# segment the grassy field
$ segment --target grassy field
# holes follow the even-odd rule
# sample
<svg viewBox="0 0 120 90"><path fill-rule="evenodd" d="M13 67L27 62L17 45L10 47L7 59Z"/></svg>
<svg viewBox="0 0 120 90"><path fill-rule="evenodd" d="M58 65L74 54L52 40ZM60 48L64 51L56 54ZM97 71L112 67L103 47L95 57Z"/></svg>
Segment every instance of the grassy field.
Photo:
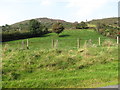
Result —
<svg viewBox="0 0 120 90"><path fill-rule="evenodd" d="M97 44L98 46L98 38L101 37L101 43L102 43L107 40L109 40L115 42L115 39L111 39L101 35L96 32L92 30L66 30L62 33L61 33L59 37L54 33L50 33L45 35L41 37L31 38L29 40L29 45L30 49L51 49L52 47L52 39L58 40L58 44L57 48L60 49L76 49L77 47L77 40L78 38L82 39L80 41L80 46L83 46L86 40L90 40L90 39L92 40L92 44ZM26 39L22 40L19 40L7 42L6 41L7 47L14 49L18 49L22 48L22 42L23 40L26 44ZM5 42L4 44L3 42L3 48L4 46Z"/></svg>
<svg viewBox="0 0 120 90"><path fill-rule="evenodd" d="M102 36L95 32L91 30L73 30L69 31L67 30L62 33L60 37L57 37L56 34L52 33L45 35L47 36L34 38L29 39L30 43L30 49L19 49L18 46L21 41L22 40L7 42L3 44L2 62L3 76L2 86L5 88L58 88L93 88L106 86L110 85L114 85L118 84L118 48L116 44L114 39L110 39L106 37ZM59 45L57 49L49 48L51 44L51 39L55 38L54 39L59 39ZM81 43L81 48L77 50L75 43L73 42L76 42L78 37L79 37L84 41L82 42ZM102 46L97 45L98 41L97 38L100 37L107 40L109 39L109 42L105 41L102 42ZM89 40L87 39L94 39L93 43L89 47L89 43L86 47L84 44L85 40Z"/></svg>

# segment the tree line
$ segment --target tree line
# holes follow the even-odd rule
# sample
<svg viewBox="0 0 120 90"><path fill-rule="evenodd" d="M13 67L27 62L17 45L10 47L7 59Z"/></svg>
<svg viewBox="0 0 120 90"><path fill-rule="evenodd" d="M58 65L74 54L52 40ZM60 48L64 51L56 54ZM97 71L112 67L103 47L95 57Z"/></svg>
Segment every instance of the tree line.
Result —
<svg viewBox="0 0 120 90"><path fill-rule="evenodd" d="M2 41L8 41L22 39L28 38L41 36L47 33L48 33L48 28L41 24L41 23L34 19L32 19L31 21L30 19L28 26L28 30L21 30L20 28L16 28L12 27L11 26L6 24L5 26L2 26Z"/></svg>
<svg viewBox="0 0 120 90"><path fill-rule="evenodd" d="M3 41L8 41L22 39L34 37L39 37L43 35L48 33L53 32L59 35L65 28L65 27L62 23L58 22L52 24L52 31L49 31L49 28L35 19L33 19L29 21L29 23L24 24L26 25L20 24L19 26L15 27L11 25L5 24L7 25L2 26L2 41L5 42ZM73 26L74 27L77 29L85 29L87 28L87 24L86 23L82 21L81 23L74 23Z"/></svg>

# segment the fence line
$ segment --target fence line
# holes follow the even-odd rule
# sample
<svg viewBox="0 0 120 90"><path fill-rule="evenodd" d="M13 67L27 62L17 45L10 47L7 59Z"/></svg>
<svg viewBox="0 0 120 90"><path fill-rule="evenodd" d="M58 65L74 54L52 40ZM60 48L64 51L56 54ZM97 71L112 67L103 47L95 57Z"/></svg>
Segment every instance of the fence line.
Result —
<svg viewBox="0 0 120 90"><path fill-rule="evenodd" d="M79 38L75 39L74 38L72 39L52 39L52 45L50 41L49 43L50 40L47 40L43 41L43 39L40 43L39 41L37 42L32 41L27 39L26 40L22 40L21 42L21 46L19 42L17 42L17 47L20 48L24 49L28 49L32 47L32 48L36 47L36 48L40 47L38 48L47 48L45 47L50 48L67 48L65 47L70 48L78 48L76 49L82 48L80 47L84 45L85 47L88 46L93 46L91 45L97 46L101 46L104 44L101 42L106 42L104 41L106 40L106 41L110 39L106 39L105 37L105 40L102 40L104 39L100 37L97 38L93 39L83 39ZM117 36L116 41L114 44L115 45L118 45L119 43L119 36L118 38ZM111 44L108 45L109 46L114 45L112 44L111 43L112 42L107 42ZM10 43L11 45L12 47L12 43ZM59 42L57 41L59 40Z"/></svg>

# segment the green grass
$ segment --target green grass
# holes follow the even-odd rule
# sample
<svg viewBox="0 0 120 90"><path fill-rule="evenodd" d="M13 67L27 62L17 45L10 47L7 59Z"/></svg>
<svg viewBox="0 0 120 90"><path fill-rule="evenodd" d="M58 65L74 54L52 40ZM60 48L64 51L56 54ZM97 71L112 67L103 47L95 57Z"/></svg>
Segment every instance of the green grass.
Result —
<svg viewBox="0 0 120 90"><path fill-rule="evenodd" d="M108 38L99 34L96 32L92 30L63 30L65 31L61 33L59 38L55 33L51 33L47 34L42 37L30 38L29 41L29 45L30 49L51 49L52 47L52 39L58 40L58 44L57 48L60 49L76 49L77 47L77 40L78 38L82 39L80 41L80 46L83 46L86 40L87 40L91 39L93 44L97 44L98 46L98 38L101 37L101 43L102 43L106 40L110 40L114 42L116 41L113 39ZM14 49L18 48L22 48L22 40L18 40L14 41L6 42L8 48L8 46L13 49L14 47ZM26 44L26 39L24 39L25 44ZM4 44L5 44L4 42L3 46L4 48ZM23 46L25 47L27 46Z"/></svg>
<svg viewBox="0 0 120 90"><path fill-rule="evenodd" d="M115 41L114 39L110 39L99 34L92 30L76 30L78 31L73 30L69 31L67 30L60 34L66 36L64 37L57 37L56 34L52 33L48 34L47 35L43 37L31 38L28 40L32 43L30 43L30 49L19 49L18 46L20 47L18 43L21 43L21 40L6 42L6 46L5 44L3 44L2 59L2 75L3 73L2 82L2 86L5 88L58 88L94 88L107 86L112 85L117 85L118 83L118 48L116 44L115 46ZM51 49L51 39L55 38L54 39L59 39L59 45L57 49ZM100 37L105 40L106 39L112 40L107 42L102 42L102 46L98 46L97 43L97 38ZM81 43L81 48L77 50L75 43L76 42L78 37L79 37L83 40ZM84 46L84 43L86 39L92 39L94 40L91 46L88 42L87 46ZM92 45L96 44L96 46Z"/></svg>
<svg viewBox="0 0 120 90"><path fill-rule="evenodd" d="M111 85L118 84L117 77L118 79L118 67L117 52L117 48L107 48L99 47L97 48L89 48L83 52L81 52L78 50L41 50L35 51L37 50L31 51L33 50L7 51L6 51L2 54L4 54L3 61L3 87L9 88L13 87L16 88L20 87L24 88L28 87L35 88L74 88L93 88Z"/></svg>

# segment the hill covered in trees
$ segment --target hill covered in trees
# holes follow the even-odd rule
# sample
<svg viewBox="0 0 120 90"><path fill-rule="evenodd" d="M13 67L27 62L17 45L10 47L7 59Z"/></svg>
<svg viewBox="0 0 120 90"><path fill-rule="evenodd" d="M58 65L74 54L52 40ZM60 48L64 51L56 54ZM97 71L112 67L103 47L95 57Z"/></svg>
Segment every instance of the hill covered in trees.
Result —
<svg viewBox="0 0 120 90"><path fill-rule="evenodd" d="M65 28L69 29L70 28L72 27L72 23L62 20L58 19L42 18L38 18L34 19L36 20L45 26L49 29L51 29L53 24L59 22L63 24ZM26 20L24 21L23 21L16 23L12 25L11 26L18 29L23 30L27 30L28 29L28 25L30 20Z"/></svg>

